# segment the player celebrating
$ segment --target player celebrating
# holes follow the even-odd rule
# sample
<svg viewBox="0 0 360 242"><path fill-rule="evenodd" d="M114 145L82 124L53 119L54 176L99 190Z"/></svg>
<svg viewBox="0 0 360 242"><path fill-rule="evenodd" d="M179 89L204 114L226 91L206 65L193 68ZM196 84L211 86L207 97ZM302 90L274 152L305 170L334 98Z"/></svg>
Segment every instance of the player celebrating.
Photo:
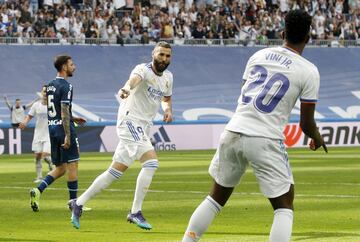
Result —
<svg viewBox="0 0 360 242"><path fill-rule="evenodd" d="M11 105L6 95L4 95L5 104L6 104L11 112L11 124L13 128L18 128L21 122L23 122L23 121L25 117L25 110L31 107L38 99L33 100L33 101L26 105L22 105L21 102L21 101L18 97L15 101L15 105Z"/></svg>
<svg viewBox="0 0 360 242"><path fill-rule="evenodd" d="M35 154L36 166L36 172L37 176L34 182L41 182L42 176L42 166L41 159L43 158L48 165L50 172L52 169L52 164L50 154L50 143L48 127L47 108L46 85L43 85L41 93L42 99L33 104L28 114L23 121L19 126L21 129L25 129L30 120L34 117L36 117L36 123L34 131L34 135L32 145L32 150Z"/></svg>
<svg viewBox="0 0 360 242"><path fill-rule="evenodd" d="M229 198L234 188L239 182L249 164L253 169L263 193L269 199L274 211L274 218L270 234L270 242L285 242L290 241L293 219L294 182L283 140L284 138L282 132L289 119L291 111L299 97L301 101L300 125L304 133L312 138L310 149L315 150L322 146L327 151L325 144L317 129L314 117L315 104L318 98L319 82L319 73L317 67L300 55L309 39L309 33L312 20L306 11L297 10L288 12L285 18L285 32L283 32L284 43L283 47L267 48L256 52L248 61L243 77L245 82L240 95L236 112L226 127L221 136L218 149L210 165L209 172L215 181L209 196L198 206L191 217L182 242L198 241Z"/></svg>
<svg viewBox="0 0 360 242"><path fill-rule="evenodd" d="M39 202L41 193L52 183L67 172L68 172L68 179L67 184L71 200L77 197L78 181L78 169L79 151L78 142L74 122L78 124L83 125L86 121L85 119L73 117L71 109L72 107L73 89L71 84L67 82L68 78L73 76L75 69L75 65L69 55L60 55L55 58L54 65L58 72L57 77L48 84L46 93L48 108L47 107L49 131L51 146L51 158L56 167L44 178L37 188L32 188L30 191L30 201L33 211L39 211Z"/></svg>
<svg viewBox="0 0 360 242"><path fill-rule="evenodd" d="M172 122L172 103L171 99L173 82L173 76L171 72L166 69L170 63L171 55L171 46L165 42L158 42L152 53L152 62L147 64L143 63L136 66L131 73L129 79L124 86L119 91L119 96L125 101L120 105L118 113L117 132L120 139L113 157L113 161L110 167L103 173L97 177L89 188L76 200L71 200L72 214L71 221L75 228L80 228L79 219L81 215L83 205L94 196L107 187L114 181L120 178L135 159L139 159L142 166L142 168L138 176L133 204L131 210L127 216L127 220L143 229L151 229L152 227L146 220L142 214L142 204L155 172L158 167L158 159L150 140L149 133L152 122L161 104L164 114L164 122Z"/></svg>

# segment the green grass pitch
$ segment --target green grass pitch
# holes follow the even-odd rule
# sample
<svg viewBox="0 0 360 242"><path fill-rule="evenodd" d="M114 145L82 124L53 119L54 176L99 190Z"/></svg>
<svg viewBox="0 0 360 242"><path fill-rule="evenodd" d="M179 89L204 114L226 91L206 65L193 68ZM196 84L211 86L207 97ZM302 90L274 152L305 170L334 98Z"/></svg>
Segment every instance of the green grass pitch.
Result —
<svg viewBox="0 0 360 242"><path fill-rule="evenodd" d="M86 204L94 210L83 213L80 230L74 229L70 223L70 213L67 208L68 194L64 177L58 180L42 194L39 212L35 213L31 210L29 203L29 189L34 185L35 169L32 155L0 156L0 241L128 241L180 241L193 211L208 193L212 183L207 171L214 150L208 151L189 151L159 152L160 168L155 175L152 185L143 205L144 215L153 226L152 231L144 231L126 222L126 215L131 206L136 179L140 167L139 163L135 163L118 182L112 184L109 188ZM292 241L360 241L360 147L355 148L330 148L327 155L321 150L314 152L303 149L292 149L288 150L295 181L295 212ZM273 212L269 203L261 194L250 168L226 206L213 222L201 241L267 241L273 217ZM111 161L112 153L83 153L79 168L79 183L80 193L91 184L94 178L108 167Z"/></svg>

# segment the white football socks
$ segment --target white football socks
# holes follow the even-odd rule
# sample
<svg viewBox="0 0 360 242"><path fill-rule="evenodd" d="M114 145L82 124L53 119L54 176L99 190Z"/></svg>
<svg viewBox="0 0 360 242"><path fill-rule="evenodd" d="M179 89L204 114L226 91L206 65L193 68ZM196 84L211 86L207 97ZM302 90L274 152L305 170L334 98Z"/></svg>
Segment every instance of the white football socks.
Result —
<svg viewBox="0 0 360 242"><path fill-rule="evenodd" d="M217 203L211 196L207 196L205 200L198 206L192 215L190 219L189 224L186 231L184 236L182 242L195 242L199 240L202 235L207 229L208 227L212 222L216 215L221 211L222 207L222 206Z"/></svg>
<svg viewBox="0 0 360 242"><path fill-rule="evenodd" d="M133 204L132 206L131 213L135 213L141 210L143 201L152 181L152 179L159 165L158 166L158 162L156 159L152 159L147 161L143 163L142 168L137 178L137 182L136 187Z"/></svg>
<svg viewBox="0 0 360 242"><path fill-rule="evenodd" d="M118 179L122 176L123 173L111 167L96 178L88 189L77 199L76 204L80 206L81 205L83 205L89 200L101 191L106 188L114 181Z"/></svg>
<svg viewBox="0 0 360 242"><path fill-rule="evenodd" d="M35 165L36 169L37 179L41 179L42 177L42 166L41 159L36 159L36 163Z"/></svg>
<svg viewBox="0 0 360 242"><path fill-rule="evenodd" d="M53 169L52 166L53 165L51 160L51 156L47 156L43 158L46 163L48 164L49 170L50 171Z"/></svg>
<svg viewBox="0 0 360 242"><path fill-rule="evenodd" d="M290 241L292 231L293 217L293 210L289 209L285 209L283 208L281 209L276 209L274 212L274 218L270 234L269 242L286 242Z"/></svg>

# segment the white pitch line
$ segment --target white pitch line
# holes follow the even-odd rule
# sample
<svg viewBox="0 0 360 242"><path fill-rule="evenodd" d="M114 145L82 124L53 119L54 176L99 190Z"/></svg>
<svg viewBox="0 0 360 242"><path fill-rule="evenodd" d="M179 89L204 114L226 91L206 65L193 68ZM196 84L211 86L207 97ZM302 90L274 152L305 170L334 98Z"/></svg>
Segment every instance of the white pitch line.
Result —
<svg viewBox="0 0 360 242"><path fill-rule="evenodd" d="M299 197L308 197L327 198L360 198L360 195L337 194L297 194L294 196ZM172 190L149 190L149 192L156 193L174 193L178 194L181 193L202 194L208 194L208 192L202 191L182 191L176 190L178 191ZM233 194L237 195L250 196L248 195L255 196L263 196L263 194L262 193L254 192L234 192ZM31 188L31 187L9 186L0 186L0 190L3 189L10 189L27 190ZM105 189L105 191L116 192L134 192L134 190L132 189ZM67 191L69 189L63 188L47 188L47 190ZM80 191L84 191L86 189L77 189Z"/></svg>
<svg viewBox="0 0 360 242"><path fill-rule="evenodd" d="M295 180L295 186L298 185L308 185L312 186L317 185L322 185L341 186L353 186L357 187L360 186L360 183L344 183L346 182L340 183L336 183L316 182L296 182ZM212 181L180 181L182 182L176 181L166 181L168 182L160 181L152 181L152 184L212 184ZM241 182L239 186L241 187L242 185L249 184L258 184L258 182L254 181L255 182L249 181L247 182ZM136 182L134 181L121 181L121 183L129 184L133 184ZM29 182L13 182L10 184L29 184ZM0 182L0 187L1 189L1 185L6 184ZM90 181L88 184L90 185Z"/></svg>

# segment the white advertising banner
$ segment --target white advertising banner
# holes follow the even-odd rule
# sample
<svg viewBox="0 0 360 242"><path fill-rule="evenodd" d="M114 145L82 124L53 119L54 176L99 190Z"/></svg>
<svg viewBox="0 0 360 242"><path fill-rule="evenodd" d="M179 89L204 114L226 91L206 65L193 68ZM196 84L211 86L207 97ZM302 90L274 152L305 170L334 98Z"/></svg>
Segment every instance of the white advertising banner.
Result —
<svg viewBox="0 0 360 242"><path fill-rule="evenodd" d="M224 129L225 124L179 124L175 125L154 125L151 130L150 137L153 141L156 150L164 150L168 151L173 150L189 150L210 149L214 149L217 147L220 135ZM360 122L318 122L318 127L320 132L323 136L324 140L328 146L360 146ZM303 134L299 124L295 123L291 123L286 126L284 133L286 138L285 143L287 147L307 147L310 141L308 137ZM118 140L115 126L106 126L101 134L102 143L103 145L101 151L106 151L110 152L115 150Z"/></svg>

